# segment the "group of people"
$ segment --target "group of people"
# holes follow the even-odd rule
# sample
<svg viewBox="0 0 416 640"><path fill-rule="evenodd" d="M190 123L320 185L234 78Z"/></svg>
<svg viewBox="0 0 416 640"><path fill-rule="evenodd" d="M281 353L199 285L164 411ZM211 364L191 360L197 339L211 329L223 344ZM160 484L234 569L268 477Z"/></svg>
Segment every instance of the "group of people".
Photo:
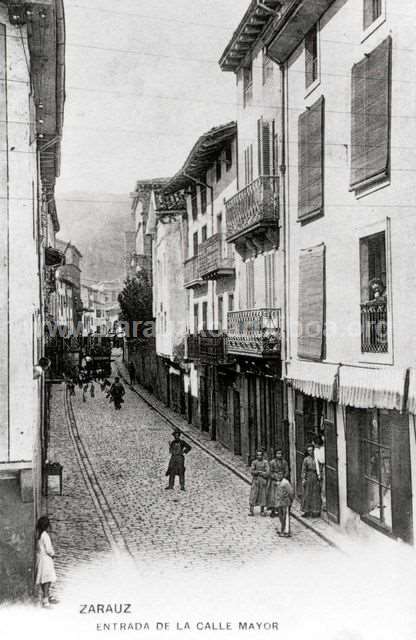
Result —
<svg viewBox="0 0 416 640"><path fill-rule="evenodd" d="M251 470L252 482L249 500L249 516L254 516L254 507L259 505L261 515L266 517L266 509L270 511L270 517L279 517L280 523L280 532L278 529L278 535L285 537L290 537L290 510L294 497L294 491L289 479L289 467L287 462L283 457L283 453L280 448L275 451L275 456L269 461L265 459L263 451L258 450L256 456L251 465Z"/></svg>
<svg viewBox="0 0 416 640"><path fill-rule="evenodd" d="M266 510L270 511L270 517L279 517L281 527L277 534L284 537L290 537L290 511L294 498L294 490L290 480L288 463L283 457L282 449L276 449L275 455L270 461L265 458L263 451L259 450L251 465L252 484L249 501L249 515L254 516L254 507L259 506L261 515L266 516ZM322 488L324 480L324 459L322 455L323 446L319 442L317 447L313 444L308 445L302 465L301 475L302 487L302 517L319 517L322 509Z"/></svg>
<svg viewBox="0 0 416 640"><path fill-rule="evenodd" d="M95 398L95 383L99 384L102 392L106 394L106 396L114 406L116 410L120 410L121 406L124 401L125 390L123 385L120 381L120 377L115 377L112 384L109 379L103 376L90 376L81 380L80 376L78 379L68 379L66 382L67 388L70 396L75 396L77 391L75 391L77 384L82 390L82 396L83 402L87 402L88 394L91 398Z"/></svg>

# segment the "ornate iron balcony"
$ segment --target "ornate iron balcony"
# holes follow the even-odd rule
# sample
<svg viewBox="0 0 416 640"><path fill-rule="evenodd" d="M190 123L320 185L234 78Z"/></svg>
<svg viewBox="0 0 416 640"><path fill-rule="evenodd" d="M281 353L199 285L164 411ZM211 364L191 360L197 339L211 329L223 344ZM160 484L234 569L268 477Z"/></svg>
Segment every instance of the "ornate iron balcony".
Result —
<svg viewBox="0 0 416 640"><path fill-rule="evenodd" d="M227 230L227 242L235 242L247 236L254 236L253 240L262 233L266 236L278 229L279 213L279 202L278 198L279 178L274 176L261 176L245 187L234 196L226 202ZM273 245L277 245L277 239L270 235L270 240Z"/></svg>
<svg viewBox="0 0 416 640"><path fill-rule="evenodd" d="M184 288L192 288L202 285L202 280L200 275L199 264L199 256L195 256L185 261L184 266Z"/></svg>
<svg viewBox="0 0 416 640"><path fill-rule="evenodd" d="M228 312L227 347L228 354L263 357L280 357L281 347L281 310L276 308L270 308L266 309L257 309Z"/></svg>
<svg viewBox="0 0 416 640"><path fill-rule="evenodd" d="M205 280L212 280L222 276L234 275L234 259L229 246L226 242L225 234L219 233L215 234L199 245L199 272L201 277Z"/></svg>
<svg viewBox="0 0 416 640"><path fill-rule="evenodd" d="M226 360L226 342L225 335L212 331L199 333L200 357L201 362L207 364L215 364L223 362Z"/></svg>
<svg viewBox="0 0 416 640"><path fill-rule="evenodd" d="M361 304L361 351L364 353L386 353L388 349L387 314L387 305L386 301L378 302L370 302Z"/></svg>

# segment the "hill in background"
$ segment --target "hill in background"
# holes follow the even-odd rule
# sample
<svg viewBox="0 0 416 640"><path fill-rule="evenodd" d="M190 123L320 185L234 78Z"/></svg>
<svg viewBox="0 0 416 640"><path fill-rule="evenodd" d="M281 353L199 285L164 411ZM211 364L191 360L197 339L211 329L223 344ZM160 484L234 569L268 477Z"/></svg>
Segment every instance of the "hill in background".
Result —
<svg viewBox="0 0 416 640"><path fill-rule="evenodd" d="M56 199L60 226L59 238L66 241L70 241L77 246L83 256L81 265L82 271L82 280L88 284L88 280L96 281L105 280L111 280L125 277L124 252L124 232L132 227L130 215L131 201L127 195L77 192L59 194Z"/></svg>

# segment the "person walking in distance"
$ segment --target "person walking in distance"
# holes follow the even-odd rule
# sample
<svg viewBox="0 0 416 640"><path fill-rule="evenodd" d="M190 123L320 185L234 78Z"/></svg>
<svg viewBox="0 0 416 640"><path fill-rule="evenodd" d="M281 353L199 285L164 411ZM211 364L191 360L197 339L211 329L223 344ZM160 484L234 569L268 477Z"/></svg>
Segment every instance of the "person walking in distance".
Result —
<svg viewBox="0 0 416 640"><path fill-rule="evenodd" d="M37 523L36 563L36 585L41 585L42 595L42 607L50 607L51 604L56 604L58 601L50 596L50 584L56 582L56 576L53 558L55 554L48 531L50 527L50 522L47 516L41 516Z"/></svg>
<svg viewBox="0 0 416 640"><path fill-rule="evenodd" d="M278 480L278 476L279 472L282 472L284 478L289 479L289 469L287 461L283 457L282 449L278 448L275 453L275 457L269 463L270 476L267 494L267 506L271 513L270 514L271 517L276 517L277 513L277 509L276 498L279 481Z"/></svg>
<svg viewBox="0 0 416 640"><path fill-rule="evenodd" d="M130 361L128 365L128 369L130 378L130 384L132 387L135 383L136 381L136 369L134 364L133 361Z"/></svg>
<svg viewBox="0 0 416 640"><path fill-rule="evenodd" d="M249 501L249 516L254 516L254 506L260 506L261 515L266 516L265 510L267 499L267 489L270 472L269 465L265 459L262 451L257 451L256 458L251 465L252 482Z"/></svg>
<svg viewBox="0 0 416 640"><path fill-rule="evenodd" d="M175 476L179 475L180 486L181 490L185 491L185 455L189 453L191 447L188 443L181 439L181 432L178 428L173 431L174 440L169 443L169 451L171 456L166 474L169 478L168 486L164 488L169 490L174 488Z"/></svg>
<svg viewBox="0 0 416 640"><path fill-rule="evenodd" d="M123 385L120 382L119 377L115 377L114 382L110 389L110 395L113 402L116 410L121 410L121 405L124 401L125 390Z"/></svg>

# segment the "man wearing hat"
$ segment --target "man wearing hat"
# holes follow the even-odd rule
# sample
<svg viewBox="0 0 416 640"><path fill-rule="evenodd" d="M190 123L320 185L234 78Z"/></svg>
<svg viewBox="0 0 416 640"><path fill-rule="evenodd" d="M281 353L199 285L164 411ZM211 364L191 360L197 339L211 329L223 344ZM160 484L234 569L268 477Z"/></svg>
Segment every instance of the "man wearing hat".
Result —
<svg viewBox="0 0 416 640"><path fill-rule="evenodd" d="M173 489L174 487L175 476L179 474L180 486L181 490L185 490L185 471L184 456L191 450L191 446L186 442L180 438L181 434L180 428L173 431L174 440L170 442L169 449L171 456L166 474L166 476L169 476L169 481L168 486L164 489Z"/></svg>

